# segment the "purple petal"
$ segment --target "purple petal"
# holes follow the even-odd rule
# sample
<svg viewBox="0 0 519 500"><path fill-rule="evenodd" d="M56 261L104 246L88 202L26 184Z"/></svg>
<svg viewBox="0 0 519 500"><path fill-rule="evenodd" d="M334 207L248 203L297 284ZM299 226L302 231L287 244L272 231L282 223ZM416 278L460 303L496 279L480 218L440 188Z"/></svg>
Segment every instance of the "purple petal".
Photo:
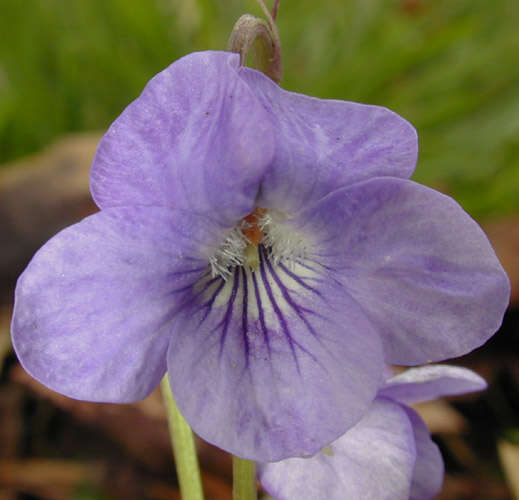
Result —
<svg viewBox="0 0 519 500"><path fill-rule="evenodd" d="M142 399L152 391L166 371L166 356L177 302L187 286L198 278L208 265L203 255L204 242L211 234L211 229L194 217L164 209L149 207L145 209L116 208L100 212L60 232L38 251L17 282L12 330L14 348L24 368L35 378L52 389L73 398L93 401L128 402Z"/></svg>
<svg viewBox="0 0 519 500"><path fill-rule="evenodd" d="M386 177L374 179L337 191L299 215L300 230L314 235L315 242L310 257L331 269L370 317L383 338L388 364L415 365L462 355L483 344L499 327L509 301L510 289L508 279L484 233L454 200L435 191L407 180Z"/></svg>
<svg viewBox="0 0 519 500"><path fill-rule="evenodd" d="M444 465L442 457L437 445L431 439L430 432L421 418L415 411L402 405L407 414L412 425L416 447L416 460L411 487L411 492L409 500L429 500L435 498L442 488L444 476Z"/></svg>
<svg viewBox="0 0 519 500"><path fill-rule="evenodd" d="M359 420L373 400L382 377L383 361L380 341L359 308L337 283L326 281L318 274L299 264L291 268L272 264L262 248L259 269L254 272L237 266L227 283L218 278L203 280L194 287L199 293L176 320L168 357L168 368L173 392L180 409L197 434L217 446L242 457L264 461L273 461L292 456L309 456L342 434Z"/></svg>
<svg viewBox="0 0 519 500"><path fill-rule="evenodd" d="M191 54L177 61L153 78L135 101L128 106L107 132L100 143L91 172L91 188L95 201L101 208L140 205L179 207L208 216L229 225L253 210L261 179L271 160L273 152L273 134L268 116L248 87L238 76L239 55L222 52L202 52Z"/></svg>
<svg viewBox="0 0 519 500"><path fill-rule="evenodd" d="M379 395L404 403L414 403L438 398L444 396L452 396L486 389L487 385L486 381L471 370L461 367L445 365L431 365L408 369L403 372L388 379L384 387L379 391Z"/></svg>
<svg viewBox="0 0 519 500"><path fill-rule="evenodd" d="M278 500L342 500L347 499L408 500L415 461L415 447L413 433L410 422L405 410L397 404L381 399L374 402L370 410L358 424L320 453L308 459L294 458L275 463L266 463L261 466L259 477L264 488Z"/></svg>
<svg viewBox="0 0 519 500"><path fill-rule="evenodd" d="M289 213L293 213L316 201L338 188L377 176L390 176L408 178L415 169L418 147L416 131L406 120L385 108L335 100L324 100L285 91L260 72L247 68L240 68L240 75L250 86L273 118L277 141L273 165L262 184L262 205Z"/></svg>

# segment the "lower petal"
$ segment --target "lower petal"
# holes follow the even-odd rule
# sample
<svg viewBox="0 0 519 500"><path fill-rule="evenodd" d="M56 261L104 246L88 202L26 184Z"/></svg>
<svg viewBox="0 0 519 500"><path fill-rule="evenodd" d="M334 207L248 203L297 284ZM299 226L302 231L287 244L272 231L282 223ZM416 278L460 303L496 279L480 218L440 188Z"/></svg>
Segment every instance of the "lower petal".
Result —
<svg viewBox="0 0 519 500"><path fill-rule="evenodd" d="M290 268L281 263L274 266L262 252L259 267L256 271L237 266L227 283L220 278L208 279L197 284L198 294L176 320L168 357L168 370L174 395L181 411L196 433L206 440L241 457L264 461L273 461L292 456L309 456L342 434L362 417L373 399L382 377L383 361L380 341L360 309L338 284L325 282L300 264Z"/></svg>
<svg viewBox="0 0 519 500"><path fill-rule="evenodd" d="M347 499L408 500L415 462L415 447L413 430L405 410L399 405L387 400L381 399L375 401L369 411L359 423L336 441L311 458L306 459L294 458L275 463L261 464L259 477L263 487L278 500L340 500Z"/></svg>

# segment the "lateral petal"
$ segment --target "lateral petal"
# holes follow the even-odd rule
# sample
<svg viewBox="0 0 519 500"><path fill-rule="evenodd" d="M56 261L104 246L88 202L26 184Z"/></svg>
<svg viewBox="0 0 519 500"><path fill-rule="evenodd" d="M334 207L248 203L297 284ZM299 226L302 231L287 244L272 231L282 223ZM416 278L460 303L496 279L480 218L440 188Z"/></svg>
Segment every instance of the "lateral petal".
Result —
<svg viewBox="0 0 519 500"><path fill-rule="evenodd" d="M327 267L362 307L375 325L383 339L388 364L415 365L463 355L483 344L499 327L509 302L510 286L507 277L481 228L451 198L408 180L386 177L373 179L337 191L299 214L291 223L308 234L313 234L316 241L309 251L309 257Z"/></svg>
<svg viewBox="0 0 519 500"><path fill-rule="evenodd" d="M28 373L48 387L72 398L92 401L115 402L129 402L141 399L148 395L158 383L166 371L166 355L176 308L188 287L205 271L207 264L204 254L207 241L211 236L211 227L199 218L165 209L148 207L136 209L119 208L102 211L60 232L38 251L17 282L12 328L13 345L20 361Z"/></svg>
<svg viewBox="0 0 519 500"><path fill-rule="evenodd" d="M444 478L444 463L438 446L432 441L429 430L419 415L411 408L402 405L402 407L407 413L412 426L416 447L416 461L414 469L409 500L432 500L440 491L442 487Z"/></svg>

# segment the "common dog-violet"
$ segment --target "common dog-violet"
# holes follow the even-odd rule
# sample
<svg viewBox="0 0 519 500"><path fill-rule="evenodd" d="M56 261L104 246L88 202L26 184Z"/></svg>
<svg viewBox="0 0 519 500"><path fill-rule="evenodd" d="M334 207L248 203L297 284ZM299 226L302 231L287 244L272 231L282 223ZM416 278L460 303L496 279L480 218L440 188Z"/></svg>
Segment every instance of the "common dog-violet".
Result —
<svg viewBox="0 0 519 500"><path fill-rule="evenodd" d="M150 394L167 369L176 402L192 428L204 439L239 456L262 461L312 455L360 421L371 406L382 382L385 363L412 365L459 356L484 343L498 329L509 298L509 282L482 230L451 198L408 180L416 165L417 133L407 121L385 108L340 101L322 100L285 91L256 70L239 67L239 55L223 52L201 52L184 57L153 78L141 94L110 127L100 143L91 172L91 192L101 211L60 232L40 249L18 281L12 327L14 349L26 370L43 384L70 397L92 401L129 402Z"/></svg>
<svg viewBox="0 0 519 500"><path fill-rule="evenodd" d="M274 463L260 464L260 480L269 493L279 500L332 500L355 499L400 500L430 500L438 494L443 483L444 467L439 449L431 439L428 429L419 415L408 404L424 401L442 396L456 395L486 389L486 382L476 374L464 368L453 366L430 365L411 369L387 379L369 410L359 423L347 431L344 435L311 458L293 458Z"/></svg>

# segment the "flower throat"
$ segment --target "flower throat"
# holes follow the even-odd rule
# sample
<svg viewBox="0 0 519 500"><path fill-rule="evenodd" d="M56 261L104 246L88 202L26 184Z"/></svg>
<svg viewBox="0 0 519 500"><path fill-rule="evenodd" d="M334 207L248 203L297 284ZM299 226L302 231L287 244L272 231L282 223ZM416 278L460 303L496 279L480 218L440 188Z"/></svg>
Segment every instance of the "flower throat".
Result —
<svg viewBox="0 0 519 500"><path fill-rule="evenodd" d="M219 276L226 280L231 276L232 270L235 266L242 266L249 269L253 272L257 270L260 262L259 253L261 247L265 248L269 260L275 264L282 260L288 263L293 262L303 257L306 252L306 247L301 236L286 226L287 216L279 211L256 207L253 211L241 220L231 231L215 253L211 256L209 260L213 277Z"/></svg>

